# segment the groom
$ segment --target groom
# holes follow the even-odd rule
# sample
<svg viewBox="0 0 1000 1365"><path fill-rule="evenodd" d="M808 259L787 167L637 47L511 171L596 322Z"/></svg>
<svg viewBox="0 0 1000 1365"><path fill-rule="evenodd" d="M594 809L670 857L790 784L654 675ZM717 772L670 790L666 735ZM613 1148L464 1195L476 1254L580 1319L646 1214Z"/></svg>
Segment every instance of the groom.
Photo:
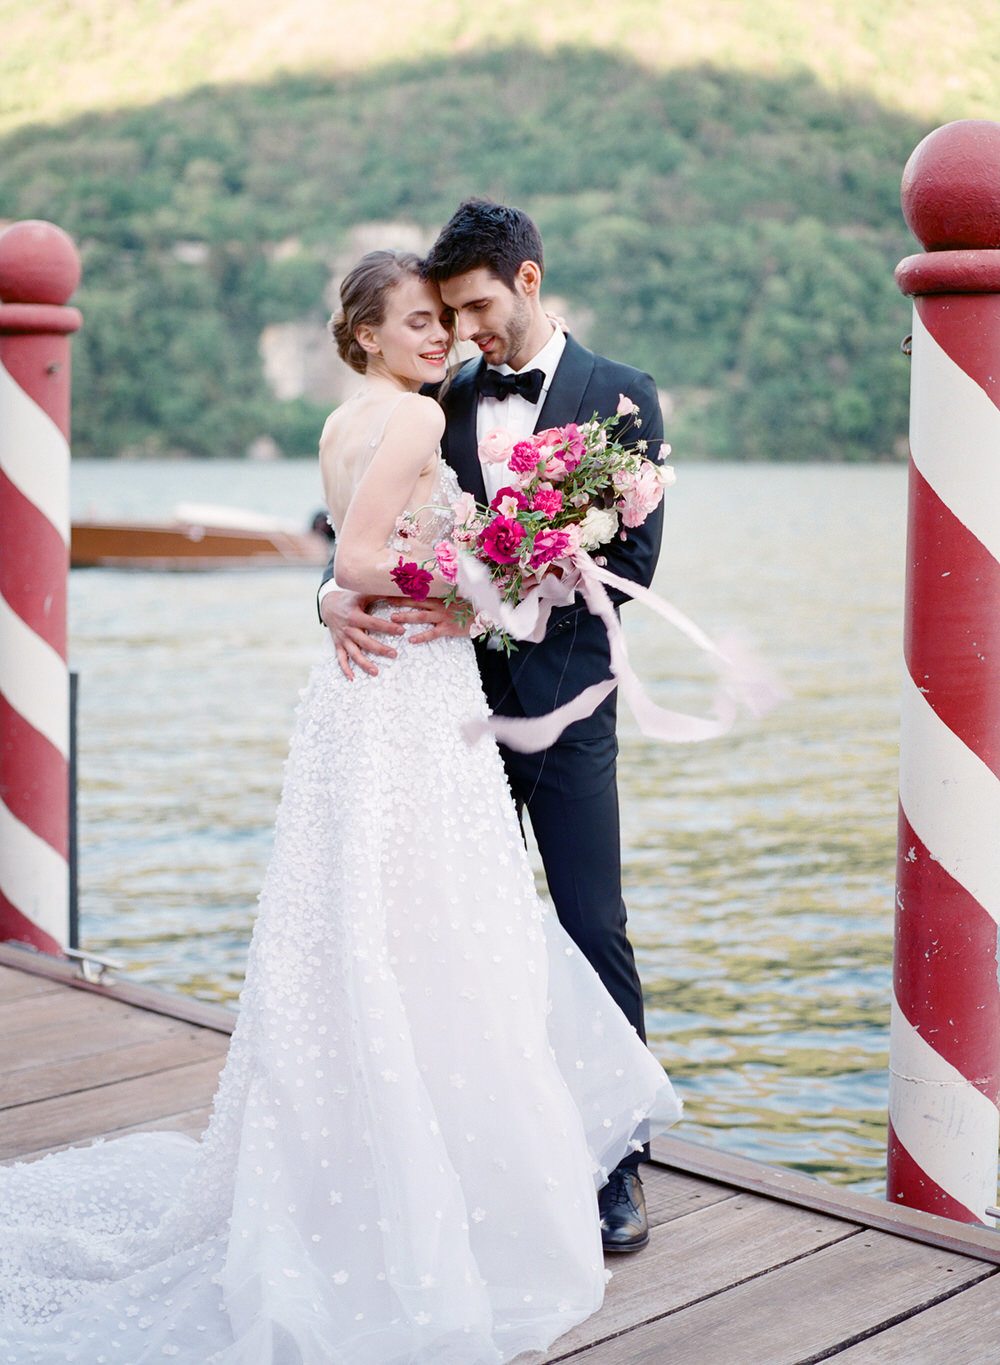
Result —
<svg viewBox="0 0 1000 1365"><path fill-rule="evenodd" d="M641 437L658 461L664 430L655 386L650 376L593 354L553 324L542 306L543 249L537 226L520 210L476 198L462 204L438 236L424 267L455 316L458 337L478 344L482 359L466 362L440 399L447 417L442 450L463 488L481 502L490 502L503 482L502 467L480 463L477 445L488 432L501 426L518 441L538 430L613 415L623 395L635 402L642 427L630 430L626 445ZM614 692L591 716L569 726L548 750L530 755L500 747L519 815L528 813L558 917L640 1036L645 1038L641 987L626 930L626 912L622 897L616 763L616 696ZM477 657L489 706L498 716L543 716L610 674L606 627L578 599L552 612L544 640L536 645L521 643L511 656L477 642ZM599 1195L604 1249L630 1252L649 1241L645 1203L637 1168L643 1152L626 1156ZM363 599L332 590L321 597L321 616L333 635L342 667L377 671L368 655L392 656L391 646L372 637L372 632L386 633L386 620L367 616ZM643 524L599 549L611 571L647 587L658 558L662 525L662 504ZM396 632L415 620L427 626L413 642L466 632L440 602L430 600L395 614Z"/></svg>

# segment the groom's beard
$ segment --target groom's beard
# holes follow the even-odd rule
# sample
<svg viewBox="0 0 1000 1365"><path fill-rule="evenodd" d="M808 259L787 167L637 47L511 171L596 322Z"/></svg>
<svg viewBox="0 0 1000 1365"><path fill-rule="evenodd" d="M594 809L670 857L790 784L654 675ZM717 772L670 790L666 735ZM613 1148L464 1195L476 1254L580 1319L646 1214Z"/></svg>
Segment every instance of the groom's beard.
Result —
<svg viewBox="0 0 1000 1365"><path fill-rule="evenodd" d="M512 358L517 356L522 348L531 326L531 313L528 302L515 294L511 313L503 333L495 333L503 343L503 353L489 362L494 365L512 364ZM525 361L530 357L524 357Z"/></svg>

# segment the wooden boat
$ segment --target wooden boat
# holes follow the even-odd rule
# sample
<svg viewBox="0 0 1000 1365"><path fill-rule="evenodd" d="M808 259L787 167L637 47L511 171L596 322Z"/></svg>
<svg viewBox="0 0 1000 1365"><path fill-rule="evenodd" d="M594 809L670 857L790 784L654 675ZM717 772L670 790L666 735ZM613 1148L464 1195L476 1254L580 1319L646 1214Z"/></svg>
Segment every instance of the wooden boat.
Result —
<svg viewBox="0 0 1000 1365"><path fill-rule="evenodd" d="M189 504L176 507L172 521L135 521L73 520L71 536L71 567L194 571L275 567L283 565L315 567L326 565L332 544L324 530L325 514L317 513L311 528L305 530L283 519L231 508Z"/></svg>

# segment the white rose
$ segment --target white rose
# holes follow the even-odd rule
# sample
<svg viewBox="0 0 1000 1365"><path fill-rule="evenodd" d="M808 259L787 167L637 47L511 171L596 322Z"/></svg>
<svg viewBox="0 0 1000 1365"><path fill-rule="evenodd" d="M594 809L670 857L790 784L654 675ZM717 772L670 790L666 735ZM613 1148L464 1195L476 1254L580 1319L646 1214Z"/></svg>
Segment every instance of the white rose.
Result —
<svg viewBox="0 0 1000 1365"><path fill-rule="evenodd" d="M579 524L581 536L581 548L588 551L610 541L618 531L619 521L617 512L613 509L603 509L591 506Z"/></svg>

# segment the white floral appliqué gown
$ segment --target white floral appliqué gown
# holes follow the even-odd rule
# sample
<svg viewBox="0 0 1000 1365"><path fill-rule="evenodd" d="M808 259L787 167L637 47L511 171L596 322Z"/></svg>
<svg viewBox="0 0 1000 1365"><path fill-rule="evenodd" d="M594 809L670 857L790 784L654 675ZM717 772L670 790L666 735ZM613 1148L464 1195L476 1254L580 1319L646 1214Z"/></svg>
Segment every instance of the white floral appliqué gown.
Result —
<svg viewBox="0 0 1000 1365"><path fill-rule="evenodd" d="M444 639L401 648L374 678L344 679L331 650L313 670L299 709L235 1033L203 1140L168 1133L137 1134L0 1171L0 1361L131 1365L168 1360L225 1365L481 1365L544 1346L600 1307L605 1285L595 1188L633 1143L675 1120L680 1108L668 1081L534 888L498 751L490 741L467 746L459 725L487 712L470 642ZM459 493L452 471L441 463L435 501L444 504Z"/></svg>

